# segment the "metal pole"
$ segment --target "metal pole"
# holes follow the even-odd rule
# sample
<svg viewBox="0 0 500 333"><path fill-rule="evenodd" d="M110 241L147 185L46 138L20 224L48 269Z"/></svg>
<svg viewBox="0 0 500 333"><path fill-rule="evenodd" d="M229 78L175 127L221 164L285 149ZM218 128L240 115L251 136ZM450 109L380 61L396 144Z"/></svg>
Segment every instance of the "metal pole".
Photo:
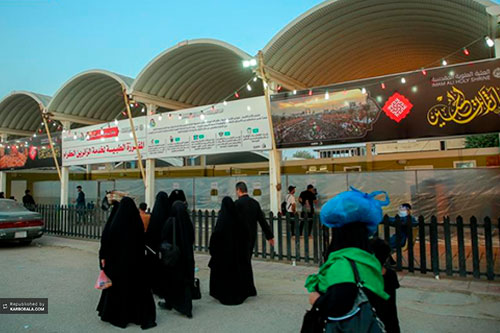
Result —
<svg viewBox="0 0 500 333"><path fill-rule="evenodd" d="M146 177L144 168L142 162L141 154L139 149L137 136L136 133L134 124L130 109L128 96L125 88L122 88L124 100L128 116L130 123L136 150L138 161L139 166L142 177L143 178L144 186L147 187Z"/></svg>
<svg viewBox="0 0 500 333"><path fill-rule="evenodd" d="M47 120L48 119L50 114L45 110L44 110L42 105L39 105L42 116L43 121L49 141L49 143L56 168L60 182L62 178L60 167L58 162L56 153L54 147L50 131Z"/></svg>

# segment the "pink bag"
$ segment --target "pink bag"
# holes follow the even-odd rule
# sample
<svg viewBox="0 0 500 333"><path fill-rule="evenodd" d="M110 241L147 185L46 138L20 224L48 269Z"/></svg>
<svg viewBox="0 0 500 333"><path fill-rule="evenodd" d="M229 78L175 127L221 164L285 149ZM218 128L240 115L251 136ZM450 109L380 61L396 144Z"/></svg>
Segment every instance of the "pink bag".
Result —
<svg viewBox="0 0 500 333"><path fill-rule="evenodd" d="M95 284L94 288L100 290L106 289L112 286L112 282L111 281L107 276L103 270L100 270L97 280Z"/></svg>

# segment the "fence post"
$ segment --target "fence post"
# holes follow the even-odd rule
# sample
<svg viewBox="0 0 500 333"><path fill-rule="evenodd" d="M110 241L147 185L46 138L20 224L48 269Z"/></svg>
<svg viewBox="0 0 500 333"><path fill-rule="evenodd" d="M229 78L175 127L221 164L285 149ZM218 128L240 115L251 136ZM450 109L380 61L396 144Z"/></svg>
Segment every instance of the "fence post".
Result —
<svg viewBox="0 0 500 333"><path fill-rule="evenodd" d="M290 224L291 220L290 218L290 214L287 212L285 215L286 221L285 219L286 227L286 239L287 251L286 256L289 261L291 260L291 237Z"/></svg>
<svg viewBox="0 0 500 333"><path fill-rule="evenodd" d="M425 223L424 218L421 214L418 219L419 221L419 237L420 259L420 271L422 274L426 274L427 270L426 263L426 242L425 227Z"/></svg>
<svg viewBox="0 0 500 333"><path fill-rule="evenodd" d="M387 242L389 242L390 236L389 219L388 215L385 215L383 220L384 232L384 240Z"/></svg>
<svg viewBox="0 0 500 333"><path fill-rule="evenodd" d="M473 274L474 278L479 279L480 277L479 251L478 238L477 224L477 220L475 216L472 216L470 219L471 238L472 256L473 270Z"/></svg>
<svg viewBox="0 0 500 333"><path fill-rule="evenodd" d="M299 217L298 219L296 213L293 217L293 218L295 222L294 224L295 228L295 258L296 262L299 262L300 260L300 224L301 222Z"/></svg>
<svg viewBox="0 0 500 333"><path fill-rule="evenodd" d="M439 268L439 252L438 247L437 226L437 220L436 216L431 216L430 234L431 256L431 260L433 273L436 278L437 276L438 278L440 269Z"/></svg>
<svg viewBox="0 0 500 333"><path fill-rule="evenodd" d="M449 215L448 217L444 217L443 221L444 225L445 248L446 268L446 273L449 277L453 275L452 258L451 236L450 227L450 220Z"/></svg>
<svg viewBox="0 0 500 333"><path fill-rule="evenodd" d="M269 213L269 217L270 225L271 227L272 225L273 227L275 218L272 211ZM271 259L274 259L275 255L275 253L274 246L271 246L270 244L270 255ZM278 241L277 237L278 236L274 235L275 242ZM279 213L278 214L279 216ZM279 235L279 232L278 233Z"/></svg>
<svg viewBox="0 0 500 333"><path fill-rule="evenodd" d="M491 221L489 217L485 217L484 220L485 241L486 253L487 278L487 280L494 280L493 258L492 235Z"/></svg>
<svg viewBox="0 0 500 333"><path fill-rule="evenodd" d="M407 216L405 219L406 223L407 243L407 250L408 268L409 272L413 273L414 271L414 252L413 245L414 247L413 240L413 229L412 220L411 216Z"/></svg>
<svg viewBox="0 0 500 333"><path fill-rule="evenodd" d="M282 218L282 214L280 213L279 212L277 217L278 221L277 230L278 234L277 237L279 237L278 250L278 259L281 260L282 260L283 256L283 246L282 223L283 219Z"/></svg>
<svg viewBox="0 0 500 333"><path fill-rule="evenodd" d="M304 238L304 254L305 252L304 258L306 263L310 262L309 261L309 227L311 222L312 224L312 217L310 221L308 214L307 213L304 217L304 225L303 230Z"/></svg>
<svg viewBox="0 0 500 333"><path fill-rule="evenodd" d="M397 271L401 271L402 267L402 259L401 238L401 220L398 214L395 218L396 238L395 236L396 244L396 267Z"/></svg>
<svg viewBox="0 0 500 333"><path fill-rule="evenodd" d="M205 243L204 241L205 246L204 251L207 252L208 252L209 242L209 217L208 210L205 210L204 214L205 226Z"/></svg>
<svg viewBox="0 0 500 333"><path fill-rule="evenodd" d="M460 215L457 218L457 236L458 246L459 268L459 275L462 277L466 277L466 260L465 255L464 240L463 219Z"/></svg>
<svg viewBox="0 0 500 333"><path fill-rule="evenodd" d="M313 253L313 257L314 263L318 263L319 259L319 253L318 255L319 250L318 233L320 222L318 218L318 214L314 214L313 217L313 243L314 248Z"/></svg>
<svg viewBox="0 0 500 333"><path fill-rule="evenodd" d="M265 259L267 256L267 240L263 231L261 233L261 239L262 243L261 248L261 257ZM272 231L272 219L270 222L271 229ZM258 235L258 232L257 233ZM257 241L258 243L258 240Z"/></svg>
<svg viewBox="0 0 500 333"><path fill-rule="evenodd" d="M199 209L197 214L198 236L198 250L201 251L203 250L203 224L202 211L200 210Z"/></svg>

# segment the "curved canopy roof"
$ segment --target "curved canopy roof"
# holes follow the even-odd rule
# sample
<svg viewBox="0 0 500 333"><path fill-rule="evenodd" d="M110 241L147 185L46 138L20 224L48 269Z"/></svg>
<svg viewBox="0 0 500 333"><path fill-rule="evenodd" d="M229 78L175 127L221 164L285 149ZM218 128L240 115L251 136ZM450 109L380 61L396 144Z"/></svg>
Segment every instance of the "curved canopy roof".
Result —
<svg viewBox="0 0 500 333"><path fill-rule="evenodd" d="M83 124L94 124L112 120L125 110L124 100L122 90L124 89L129 90L134 79L104 70L90 70L81 73L71 78L57 91L48 105L48 111L54 114L56 119L58 118L72 121Z"/></svg>
<svg viewBox="0 0 500 333"><path fill-rule="evenodd" d="M447 58L448 63L462 62L466 60L482 59L494 56L494 50L486 47L483 38L488 35L492 37L497 21L487 13L486 7L497 5L489 1L474 0L419 1L408 0L328 0L311 9L290 23L271 40L264 49L264 62L273 78L288 88L305 88L413 70L432 65L437 66L440 58L448 55L474 41L479 40L469 48L471 54L468 58L460 51Z"/></svg>
<svg viewBox="0 0 500 333"><path fill-rule="evenodd" d="M26 91L14 91L0 101L0 133L4 133L17 136L29 136L35 132L41 121L41 110L47 106L51 98L51 97L44 95Z"/></svg>
<svg viewBox="0 0 500 333"><path fill-rule="evenodd" d="M233 94L235 90L246 84L254 75L250 68L243 68L242 60L252 59L250 55L231 45L221 41L210 39L197 39L183 42L163 52L150 62L140 73L133 84L131 92L137 100L156 102L161 106L172 109L176 109L209 104L219 102ZM241 98L254 96L263 94L261 82L255 84L251 92L242 91Z"/></svg>

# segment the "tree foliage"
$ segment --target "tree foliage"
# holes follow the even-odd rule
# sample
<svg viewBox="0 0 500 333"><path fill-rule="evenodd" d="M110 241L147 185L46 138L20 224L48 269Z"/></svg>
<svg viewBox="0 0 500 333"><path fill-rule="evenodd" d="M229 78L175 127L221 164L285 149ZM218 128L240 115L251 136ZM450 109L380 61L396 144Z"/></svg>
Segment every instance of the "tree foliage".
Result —
<svg viewBox="0 0 500 333"><path fill-rule="evenodd" d="M495 147L499 147L499 135L496 133L492 134L490 134L471 136L466 137L466 142L465 144L466 148L482 148Z"/></svg>
<svg viewBox="0 0 500 333"><path fill-rule="evenodd" d="M310 159L314 159L314 156L309 152L304 150L302 151L298 151L293 154L294 159L295 158Z"/></svg>

